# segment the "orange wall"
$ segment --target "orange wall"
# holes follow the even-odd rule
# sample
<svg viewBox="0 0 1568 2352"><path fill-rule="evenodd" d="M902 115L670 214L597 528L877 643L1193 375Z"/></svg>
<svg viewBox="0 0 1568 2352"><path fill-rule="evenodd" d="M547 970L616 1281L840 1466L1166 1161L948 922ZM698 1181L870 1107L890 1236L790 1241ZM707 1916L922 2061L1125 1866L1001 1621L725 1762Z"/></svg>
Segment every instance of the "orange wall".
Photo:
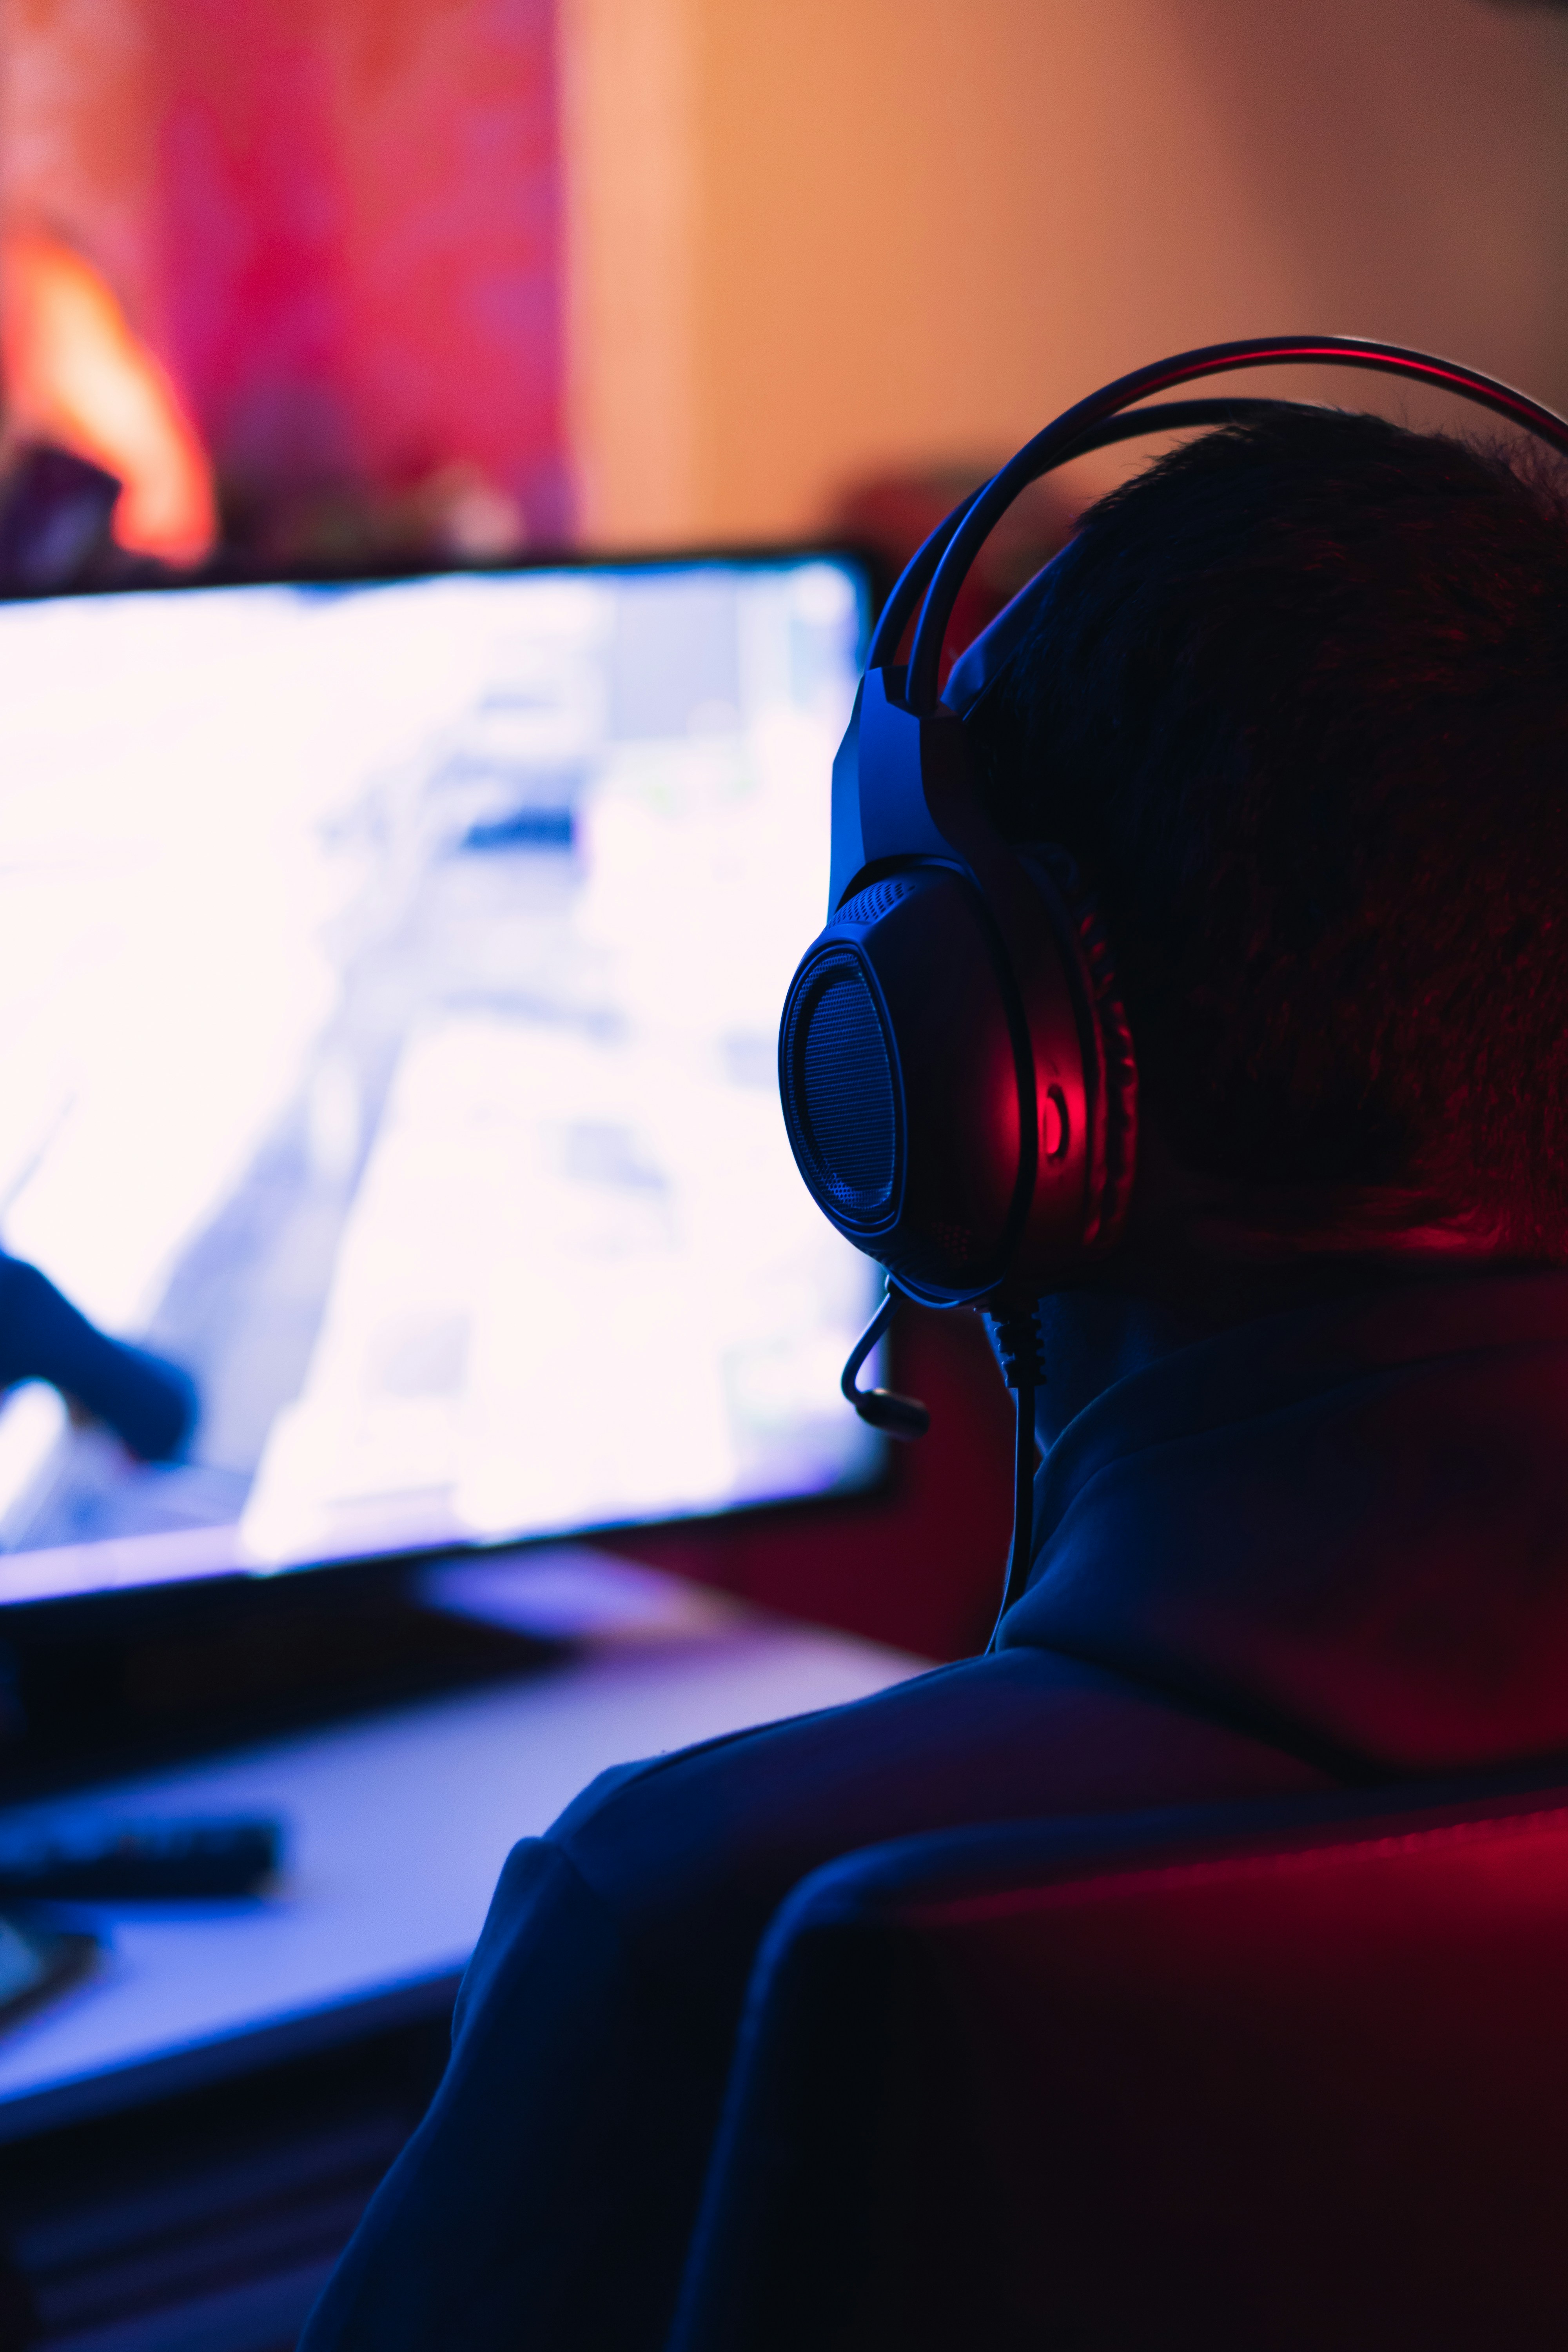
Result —
<svg viewBox="0 0 1568 2352"><path fill-rule="evenodd" d="M1069 399L1137 361L1214 337L1289 329L1373 332L1444 349L1568 405L1568 20L1479 0L1315 0L1310 8L1238 0L565 0L575 439L587 527L601 541L763 535L810 529L845 482L892 461L1006 451Z"/></svg>

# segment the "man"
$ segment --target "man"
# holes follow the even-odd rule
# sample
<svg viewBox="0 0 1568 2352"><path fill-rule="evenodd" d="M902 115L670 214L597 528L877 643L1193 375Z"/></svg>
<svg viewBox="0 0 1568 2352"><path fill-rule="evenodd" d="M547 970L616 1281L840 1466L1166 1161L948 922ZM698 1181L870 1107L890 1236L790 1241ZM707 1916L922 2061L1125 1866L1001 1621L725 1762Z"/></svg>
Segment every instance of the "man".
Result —
<svg viewBox="0 0 1568 2352"><path fill-rule="evenodd" d="M967 719L1005 827L1069 847L1096 885L1117 953L1147 1112L1126 1243L1089 1286L1047 1301L1035 1568L990 1656L930 1673L873 1699L608 1774L509 1861L460 1999L451 2066L424 2126L383 2187L305 2335L305 2347L657 2347L671 2315L751 1960L769 1917L795 1882L831 1857L897 1836L967 1822L1261 1796L1545 1755L1568 1747L1568 517L1554 487L1483 453L1358 416L1320 411L1229 428L1177 452L1099 507L1034 592L1031 625Z"/></svg>

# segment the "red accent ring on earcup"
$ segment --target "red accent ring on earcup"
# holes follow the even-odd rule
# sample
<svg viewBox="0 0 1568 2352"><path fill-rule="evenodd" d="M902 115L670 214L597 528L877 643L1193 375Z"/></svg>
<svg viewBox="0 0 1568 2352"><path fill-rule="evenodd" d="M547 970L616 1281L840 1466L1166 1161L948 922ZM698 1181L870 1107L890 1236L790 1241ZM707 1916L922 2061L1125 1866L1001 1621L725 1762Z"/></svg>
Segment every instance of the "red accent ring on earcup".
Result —
<svg viewBox="0 0 1568 2352"><path fill-rule="evenodd" d="M1079 1011L1093 1104L1086 1181L1082 1244L1086 1256L1100 1257L1114 1245L1125 1223L1136 1174L1139 1079L1134 1043L1119 987L1110 935L1099 902L1069 853L1058 845L1042 843L1019 852L1049 912L1059 948L1070 961L1079 996Z"/></svg>

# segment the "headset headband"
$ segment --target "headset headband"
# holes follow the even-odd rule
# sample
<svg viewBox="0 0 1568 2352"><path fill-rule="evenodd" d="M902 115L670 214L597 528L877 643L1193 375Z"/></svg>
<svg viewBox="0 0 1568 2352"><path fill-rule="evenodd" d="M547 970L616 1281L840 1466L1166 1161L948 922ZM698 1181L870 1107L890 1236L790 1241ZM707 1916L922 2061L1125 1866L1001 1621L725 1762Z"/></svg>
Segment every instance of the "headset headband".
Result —
<svg viewBox="0 0 1568 2352"><path fill-rule="evenodd" d="M908 709L923 716L937 709L940 653L957 595L981 546L1003 514L1028 484L1071 459L1138 433L1224 423L1293 404L1259 401L1170 403L1125 413L1164 391L1218 373L1265 365L1315 363L1357 368L1432 384L1497 414L1568 457L1568 420L1498 380L1448 360L1391 343L1328 335L1264 338L1220 343L1173 356L1127 374L1072 406L1039 433L929 537L897 583L881 616L869 654L869 668L890 662L917 598L925 593L903 691Z"/></svg>

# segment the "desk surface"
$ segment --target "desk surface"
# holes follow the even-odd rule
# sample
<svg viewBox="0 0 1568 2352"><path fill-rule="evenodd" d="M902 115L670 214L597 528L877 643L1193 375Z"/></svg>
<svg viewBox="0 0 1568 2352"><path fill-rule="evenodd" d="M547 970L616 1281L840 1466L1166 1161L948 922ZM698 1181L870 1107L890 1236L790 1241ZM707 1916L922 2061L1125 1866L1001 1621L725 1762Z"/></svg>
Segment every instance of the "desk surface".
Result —
<svg viewBox="0 0 1568 2352"><path fill-rule="evenodd" d="M589 1610L590 1637L569 1661L518 1682L437 1700L22 1810L11 1818L54 1822L92 1811L142 1818L246 1811L279 1814L288 1826L287 1866L276 1889L253 1900L222 1904L73 1906L69 1914L107 1938L102 1965L79 1987L0 2038L0 2141L153 2096L435 2009L449 1998L479 1932L504 1855L519 1837L541 1832L604 1767L790 1714L855 1699L902 1679L925 1663L849 1637L770 1620L631 1570L633 1607Z"/></svg>

